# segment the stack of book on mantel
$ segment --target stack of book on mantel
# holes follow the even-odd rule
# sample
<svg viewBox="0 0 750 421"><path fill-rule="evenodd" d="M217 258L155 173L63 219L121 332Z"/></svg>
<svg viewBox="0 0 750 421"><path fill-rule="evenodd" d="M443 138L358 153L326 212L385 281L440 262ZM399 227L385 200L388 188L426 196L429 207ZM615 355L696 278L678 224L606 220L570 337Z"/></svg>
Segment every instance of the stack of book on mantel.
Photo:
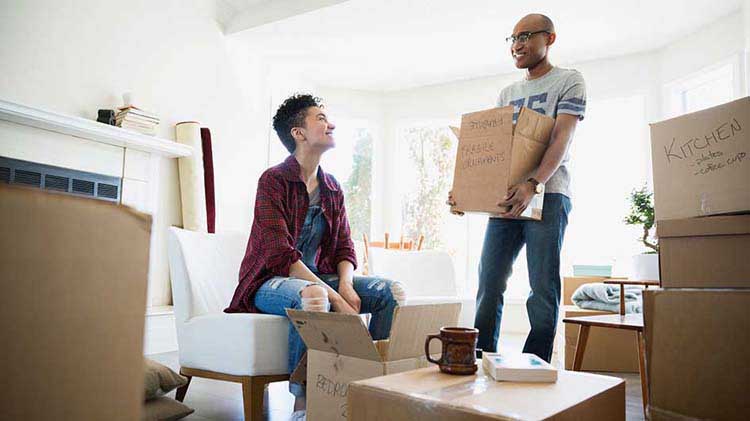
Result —
<svg viewBox="0 0 750 421"><path fill-rule="evenodd" d="M123 128L149 135L156 135L157 130L159 123L159 119L155 114L145 111L134 106L130 105L130 106L119 108L116 117L116 125Z"/></svg>
<svg viewBox="0 0 750 421"><path fill-rule="evenodd" d="M483 355L483 366L484 372L492 378L497 381L534 382L557 382L557 369L534 354L524 353L512 353L502 354L485 352Z"/></svg>

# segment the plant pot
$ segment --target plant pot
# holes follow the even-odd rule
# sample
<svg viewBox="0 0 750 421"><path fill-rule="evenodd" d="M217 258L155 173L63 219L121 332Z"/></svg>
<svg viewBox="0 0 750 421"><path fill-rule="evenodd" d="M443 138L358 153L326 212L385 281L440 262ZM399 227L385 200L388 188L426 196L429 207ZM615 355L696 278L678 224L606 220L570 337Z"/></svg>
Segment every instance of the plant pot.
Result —
<svg viewBox="0 0 750 421"><path fill-rule="evenodd" d="M640 254L633 257L633 265L631 275L631 280L646 281L657 281L660 279L659 274L659 255L655 253L653 254Z"/></svg>

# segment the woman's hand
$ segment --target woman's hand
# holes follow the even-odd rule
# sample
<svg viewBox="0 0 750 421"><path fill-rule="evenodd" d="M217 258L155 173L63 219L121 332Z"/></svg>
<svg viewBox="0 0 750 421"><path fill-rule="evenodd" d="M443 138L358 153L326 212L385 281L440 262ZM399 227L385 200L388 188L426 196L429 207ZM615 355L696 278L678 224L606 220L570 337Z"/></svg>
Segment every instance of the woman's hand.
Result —
<svg viewBox="0 0 750 421"><path fill-rule="evenodd" d="M334 311L339 313L348 314L359 314L359 312L352 307L340 294L331 289L330 289L328 294L329 300Z"/></svg>
<svg viewBox="0 0 750 421"><path fill-rule="evenodd" d="M361 307L361 300L359 296L354 289L352 283L348 282L340 281L339 284L339 289L338 293L358 314Z"/></svg>

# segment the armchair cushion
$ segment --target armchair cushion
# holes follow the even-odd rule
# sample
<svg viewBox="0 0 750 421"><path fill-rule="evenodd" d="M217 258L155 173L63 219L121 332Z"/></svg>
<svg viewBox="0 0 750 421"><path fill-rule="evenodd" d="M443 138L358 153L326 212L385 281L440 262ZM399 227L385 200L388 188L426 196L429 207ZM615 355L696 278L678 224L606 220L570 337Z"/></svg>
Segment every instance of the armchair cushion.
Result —
<svg viewBox="0 0 750 421"><path fill-rule="evenodd" d="M235 375L271 375L288 373L287 361L288 349L288 335L289 323L285 317L273 315L241 313L214 313L191 318L183 325L179 354L181 366Z"/></svg>

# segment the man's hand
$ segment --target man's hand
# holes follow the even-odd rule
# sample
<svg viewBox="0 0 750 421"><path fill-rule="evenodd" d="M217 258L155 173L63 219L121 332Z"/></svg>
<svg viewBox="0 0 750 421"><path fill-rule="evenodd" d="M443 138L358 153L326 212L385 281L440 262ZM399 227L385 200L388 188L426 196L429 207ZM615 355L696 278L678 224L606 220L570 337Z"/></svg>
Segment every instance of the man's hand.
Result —
<svg viewBox="0 0 750 421"><path fill-rule="evenodd" d="M360 298L354 289L351 281L340 280L339 285L339 290L338 292L343 299L349 304L356 313L359 313L361 309L361 300Z"/></svg>
<svg viewBox="0 0 750 421"><path fill-rule="evenodd" d="M446 202L447 205L451 206L451 208L450 212L455 215L462 216L464 215L464 212L458 211L459 210L454 210L453 207L457 205L456 204L455 200L452 195L452 191L449 191L448 195L448 199Z"/></svg>
<svg viewBox="0 0 750 421"><path fill-rule="evenodd" d="M530 182L526 181L510 187L504 199L498 202L498 206L510 208L505 212L503 212L499 215L506 217L519 217L527 207L531 201L535 193L535 189Z"/></svg>

